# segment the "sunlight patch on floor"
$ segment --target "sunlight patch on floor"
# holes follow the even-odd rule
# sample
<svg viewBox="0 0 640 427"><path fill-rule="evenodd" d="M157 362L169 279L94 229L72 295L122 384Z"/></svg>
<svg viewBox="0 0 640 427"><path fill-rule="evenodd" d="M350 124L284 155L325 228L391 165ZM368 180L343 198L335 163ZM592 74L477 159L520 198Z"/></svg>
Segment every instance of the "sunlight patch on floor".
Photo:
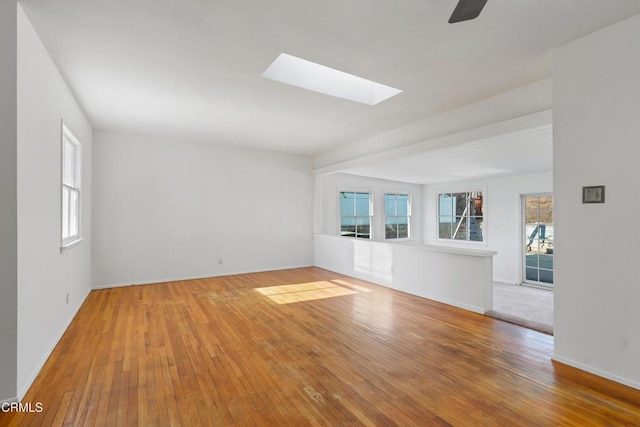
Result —
<svg viewBox="0 0 640 427"><path fill-rule="evenodd" d="M361 292L374 292L374 290L361 286L350 283L348 281L337 279L331 280L332 284L333 283L350 288L356 291Z"/></svg>
<svg viewBox="0 0 640 427"><path fill-rule="evenodd" d="M256 291L267 297L277 304L285 304L315 300L356 294L356 291L345 287L340 284L333 283L329 281L318 281L306 283L256 288Z"/></svg>

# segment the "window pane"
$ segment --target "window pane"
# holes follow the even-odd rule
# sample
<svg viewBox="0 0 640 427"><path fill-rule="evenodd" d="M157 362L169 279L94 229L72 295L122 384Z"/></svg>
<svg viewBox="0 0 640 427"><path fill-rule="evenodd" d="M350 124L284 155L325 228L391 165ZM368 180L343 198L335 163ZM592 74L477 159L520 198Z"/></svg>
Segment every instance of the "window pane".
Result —
<svg viewBox="0 0 640 427"><path fill-rule="evenodd" d="M79 196L76 191L72 191L68 194L70 195L69 204L69 237L79 236L79 223L78 219L79 211Z"/></svg>
<svg viewBox="0 0 640 427"><path fill-rule="evenodd" d="M538 199L539 207L540 209L551 210L553 209L553 196L539 196Z"/></svg>
<svg viewBox="0 0 640 427"><path fill-rule="evenodd" d="M356 237L369 238L370 236L370 218L368 217L358 217L360 218L356 218Z"/></svg>
<svg viewBox="0 0 640 427"><path fill-rule="evenodd" d="M62 238L65 239L69 237L69 202L70 198L68 189L63 187L62 190Z"/></svg>
<svg viewBox="0 0 640 427"><path fill-rule="evenodd" d="M340 216L355 216L355 194L348 192L340 192Z"/></svg>
<svg viewBox="0 0 640 427"><path fill-rule="evenodd" d="M404 216L406 217L398 217L398 238L408 238L409 236L409 217Z"/></svg>
<svg viewBox="0 0 640 427"><path fill-rule="evenodd" d="M548 283L552 284L553 282L553 271L549 270L540 269L539 272L539 281L544 283Z"/></svg>
<svg viewBox="0 0 640 427"><path fill-rule="evenodd" d="M469 212L469 216L483 216L483 199L481 193L472 193L472 197L470 197Z"/></svg>
<svg viewBox="0 0 640 427"><path fill-rule="evenodd" d="M538 254L539 264L540 268L546 269L553 270L553 255L551 254L540 254L539 256Z"/></svg>
<svg viewBox="0 0 640 427"><path fill-rule="evenodd" d="M397 215L400 216L407 216L409 213L409 199L408 195L403 195L401 194L397 196Z"/></svg>
<svg viewBox="0 0 640 427"><path fill-rule="evenodd" d="M385 220L385 238L389 239L396 238L397 238L398 232L397 218L395 217L386 217Z"/></svg>
<svg viewBox="0 0 640 427"><path fill-rule="evenodd" d="M540 210L538 215L539 217L538 222L542 223L543 224L553 224L553 211L551 210Z"/></svg>
<svg viewBox="0 0 640 427"><path fill-rule="evenodd" d="M455 209L455 215L457 216L461 216L465 214L468 205L467 200L467 193L457 193L453 194Z"/></svg>
<svg viewBox="0 0 640 427"><path fill-rule="evenodd" d="M483 221L482 217L470 217L469 220L469 240L474 241L483 241L483 235L482 231Z"/></svg>
<svg viewBox="0 0 640 427"><path fill-rule="evenodd" d="M526 268L526 280L535 281L539 281L538 278L538 271L540 271L536 268Z"/></svg>
<svg viewBox="0 0 640 427"><path fill-rule="evenodd" d="M396 214L396 198L395 194L385 194L385 215L388 216L395 216Z"/></svg>
<svg viewBox="0 0 640 427"><path fill-rule="evenodd" d="M538 222L539 218L538 217L538 211L536 210L531 210L527 209L526 211L525 209L525 219L526 223L530 224L534 224Z"/></svg>
<svg viewBox="0 0 640 427"><path fill-rule="evenodd" d="M532 196L525 198L525 221L528 223L538 223L549 224L553 223L553 196L539 196L541 197Z"/></svg>
<svg viewBox="0 0 640 427"><path fill-rule="evenodd" d="M355 237L355 233L356 229L355 224L355 217L346 217L341 218L341 236Z"/></svg>
<svg viewBox="0 0 640 427"><path fill-rule="evenodd" d="M453 200L450 194L439 194L439 215L443 217L449 217L453 216Z"/></svg>
<svg viewBox="0 0 640 427"><path fill-rule="evenodd" d="M356 193L356 216L370 216L370 193Z"/></svg>
<svg viewBox="0 0 640 427"><path fill-rule="evenodd" d="M75 148L65 137L63 145L63 183L72 187L76 187L75 166Z"/></svg>
<svg viewBox="0 0 640 427"><path fill-rule="evenodd" d="M452 234L454 230L454 218L449 216L444 217L439 217L439 231L438 238L450 239L452 238Z"/></svg>
<svg viewBox="0 0 640 427"><path fill-rule="evenodd" d="M465 217L461 217L459 216L455 218L454 231L453 239L458 240L467 240L467 236L466 221Z"/></svg>

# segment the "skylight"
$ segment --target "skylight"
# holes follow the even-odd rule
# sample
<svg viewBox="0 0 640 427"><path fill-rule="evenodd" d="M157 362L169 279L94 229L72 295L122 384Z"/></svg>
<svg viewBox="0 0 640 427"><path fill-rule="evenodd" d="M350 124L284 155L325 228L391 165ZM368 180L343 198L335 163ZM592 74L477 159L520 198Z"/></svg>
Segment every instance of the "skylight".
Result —
<svg viewBox="0 0 640 427"><path fill-rule="evenodd" d="M344 72L287 54L281 53L262 75L266 78L309 90L369 105L375 105L403 91L378 83Z"/></svg>

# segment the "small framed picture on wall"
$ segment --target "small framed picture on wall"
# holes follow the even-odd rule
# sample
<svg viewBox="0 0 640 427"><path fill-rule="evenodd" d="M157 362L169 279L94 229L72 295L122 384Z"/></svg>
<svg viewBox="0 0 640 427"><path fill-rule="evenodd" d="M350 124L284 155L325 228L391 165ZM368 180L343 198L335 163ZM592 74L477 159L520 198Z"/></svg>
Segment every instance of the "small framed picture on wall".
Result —
<svg viewBox="0 0 640 427"><path fill-rule="evenodd" d="M605 203L605 186L583 186L582 189L582 203Z"/></svg>

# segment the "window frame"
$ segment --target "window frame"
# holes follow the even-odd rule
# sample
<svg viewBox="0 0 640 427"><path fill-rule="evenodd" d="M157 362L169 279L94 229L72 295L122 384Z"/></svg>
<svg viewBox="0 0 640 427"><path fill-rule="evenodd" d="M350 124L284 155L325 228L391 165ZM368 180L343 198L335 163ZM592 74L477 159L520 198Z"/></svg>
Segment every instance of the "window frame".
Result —
<svg viewBox="0 0 640 427"><path fill-rule="evenodd" d="M371 190L353 189L338 189L338 202L337 206L338 216L338 236L347 238L373 240L374 234L374 226L373 222L374 218L373 211L374 206L373 203L373 193ZM357 215L357 211L355 203L356 197L354 197L354 216L345 216L343 217L341 207L341 198L343 193L353 193L354 195L361 194L368 194L369 198L368 202L368 216ZM356 235L344 235L342 229L342 218L353 218L356 226L354 233ZM368 218L369 230L368 237L364 237L366 234L358 237L357 226L358 218Z"/></svg>
<svg viewBox="0 0 640 427"><path fill-rule="evenodd" d="M66 125L61 121L61 141L60 145L61 155L60 166L61 164L60 182L61 186L60 201L61 205L60 218L60 238L61 243L60 248L61 252L83 240L82 233L82 146L80 142ZM70 177L67 173L68 169L67 158L67 145L73 146L73 163L70 167L72 171ZM75 219L77 232L67 235L65 231L71 229L74 215ZM75 194L76 203L72 202L71 194Z"/></svg>
<svg viewBox="0 0 640 427"><path fill-rule="evenodd" d="M488 246L487 219L487 192L486 188L476 188L474 189L452 190L438 190L436 193L436 240L441 243L454 244L459 244L479 246ZM448 217L456 218L455 210L449 215L442 215L440 199L442 195L447 195L460 194L464 193L467 201L473 193L480 193L482 200L482 215L470 215L469 211L464 216L467 229L470 229L470 219L473 217L477 218L482 217L482 240L470 240L470 233L467 234L466 239L455 239L452 237L442 237L440 233L441 217Z"/></svg>
<svg viewBox="0 0 640 427"><path fill-rule="evenodd" d="M408 191L383 191L383 221L384 239L397 241L402 240L411 240L412 202L412 194ZM407 237L387 237L387 218L391 217L396 218L407 218ZM398 215L397 204L398 196L407 196L407 215ZM395 215L391 216L387 216L387 196L395 196L396 205L395 206ZM396 230L396 234L400 233L398 227ZM396 225L400 224L396 220Z"/></svg>

